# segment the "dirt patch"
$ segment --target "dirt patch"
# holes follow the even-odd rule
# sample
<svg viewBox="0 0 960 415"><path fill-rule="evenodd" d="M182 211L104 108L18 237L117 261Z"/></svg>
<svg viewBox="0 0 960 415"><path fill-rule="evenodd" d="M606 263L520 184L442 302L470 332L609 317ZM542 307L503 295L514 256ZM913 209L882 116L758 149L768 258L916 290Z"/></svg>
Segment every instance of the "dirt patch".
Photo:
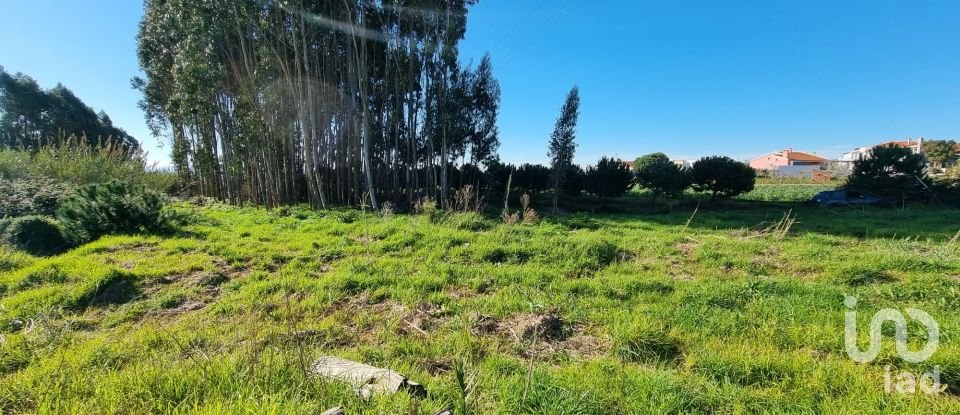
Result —
<svg viewBox="0 0 960 415"><path fill-rule="evenodd" d="M367 235L362 235L357 237L351 238L356 242L362 244L367 244L377 242L379 242L381 239L375 236Z"/></svg>
<svg viewBox="0 0 960 415"><path fill-rule="evenodd" d="M691 258L695 254L696 250L700 245L693 243L677 243L676 248L683 256L687 258Z"/></svg>
<svg viewBox="0 0 960 415"><path fill-rule="evenodd" d="M168 310L168 313L173 314L180 314L185 313L191 311L196 311L204 308L207 304L203 302L197 301L186 301L179 306L175 308Z"/></svg>
<svg viewBox="0 0 960 415"><path fill-rule="evenodd" d="M535 314L520 314L500 325L500 330L509 332L515 340L519 341L524 340L528 341L536 339L545 340L561 340L568 335L564 322L558 314L554 311L547 311L547 312Z"/></svg>
<svg viewBox="0 0 960 415"><path fill-rule="evenodd" d="M245 264L241 266L236 266L232 265L222 258L217 257L212 261L218 271L230 280L241 278L249 275L253 271L249 264Z"/></svg>
<svg viewBox="0 0 960 415"><path fill-rule="evenodd" d="M780 252L776 247L772 246L767 248L760 253L754 256L751 261L751 266L756 269L782 270L783 266L783 262L780 258Z"/></svg>
<svg viewBox="0 0 960 415"><path fill-rule="evenodd" d="M584 333L582 329L576 328L574 334L564 341L551 343L556 350L565 352L575 357L582 358L592 358L607 355L611 349L611 341L605 338L599 337Z"/></svg>
<svg viewBox="0 0 960 415"><path fill-rule="evenodd" d="M479 295L478 293L469 287L452 287L454 288L446 289L445 292L449 298L456 300L463 299L468 299L476 297Z"/></svg>
<svg viewBox="0 0 960 415"><path fill-rule="evenodd" d="M497 333L500 325L499 321L492 317L474 312L469 317L472 324L471 332L477 335L493 335Z"/></svg>
<svg viewBox="0 0 960 415"><path fill-rule="evenodd" d="M339 313L343 315L343 322L361 337L385 326L392 327L397 333L408 336L428 337L431 331L442 325L448 318L448 311L432 303L421 303L411 308L393 300L378 301L371 299L369 295L365 293L336 301L325 313L334 314ZM355 323L355 317L360 314L377 315L377 324L369 327L358 327Z"/></svg>
<svg viewBox="0 0 960 415"><path fill-rule="evenodd" d="M222 293L221 286L229 281L247 276L252 272L251 268L231 266L224 260L216 257L213 261L216 270L211 271L197 270L187 273L170 275L160 278L143 290L148 298L157 295L162 290L169 286L184 287L192 289L199 289L197 293L185 299L176 307L150 312L144 316L155 315L173 316L198 311L217 301Z"/></svg>
<svg viewBox="0 0 960 415"><path fill-rule="evenodd" d="M695 278L687 272L686 274L683 262L675 258L669 258L669 266L668 275L672 278L676 280L685 281L689 281Z"/></svg>
<svg viewBox="0 0 960 415"><path fill-rule="evenodd" d="M131 251L139 253L143 253L154 252L158 249L155 244L147 243L138 243L134 244L124 244L98 249L94 252L111 253L116 253L122 251Z"/></svg>
<svg viewBox="0 0 960 415"><path fill-rule="evenodd" d="M609 339L589 333L587 326L567 323L554 309L545 312L518 314L509 319L503 320L475 313L471 317L473 334L483 336L494 336L509 340L519 347L519 355L525 358L533 356L546 356L558 354L564 354L578 358L587 358L605 355L610 352L612 343Z"/></svg>
<svg viewBox="0 0 960 415"><path fill-rule="evenodd" d="M176 284L191 287L199 286L208 289L212 287L218 287L230 281L248 276L253 270L247 266L235 266L231 265L221 258L215 258L213 262L215 270L211 271L196 270L185 274L175 274L162 277L156 281L161 285L167 285Z"/></svg>
<svg viewBox="0 0 960 415"><path fill-rule="evenodd" d="M616 261L621 263L630 262L637 258L637 256L634 252L622 249L617 252Z"/></svg>
<svg viewBox="0 0 960 415"><path fill-rule="evenodd" d="M420 363L425 370L433 376L440 376L450 372L453 366L451 360L444 358L437 359L431 358L424 358Z"/></svg>

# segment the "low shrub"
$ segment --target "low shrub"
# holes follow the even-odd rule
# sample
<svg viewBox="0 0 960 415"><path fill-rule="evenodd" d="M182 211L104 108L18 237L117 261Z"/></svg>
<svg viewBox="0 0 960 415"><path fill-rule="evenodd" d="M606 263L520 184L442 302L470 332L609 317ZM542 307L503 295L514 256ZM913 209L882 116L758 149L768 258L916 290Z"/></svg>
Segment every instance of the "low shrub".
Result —
<svg viewBox="0 0 960 415"><path fill-rule="evenodd" d="M0 194L4 195L0 200L0 217L14 217L30 215L41 215L50 216L54 215L59 203L73 191L73 186L45 178L23 178L10 180L0 180Z"/></svg>
<svg viewBox="0 0 960 415"><path fill-rule="evenodd" d="M164 200L160 194L137 186L115 180L108 183L87 185L78 189L76 194L65 200L56 213L63 223L67 235L74 243L83 243L107 234L124 234L163 231L168 227L166 217L163 213Z"/></svg>
<svg viewBox="0 0 960 415"><path fill-rule="evenodd" d="M456 213L450 215L445 219L445 223L461 230L477 232L486 231L492 228L492 223L478 213Z"/></svg>
<svg viewBox="0 0 960 415"><path fill-rule="evenodd" d="M38 216L24 216L9 221L4 227L3 234L3 241L16 248L34 255L46 256L62 252L68 245L61 225L51 218Z"/></svg>

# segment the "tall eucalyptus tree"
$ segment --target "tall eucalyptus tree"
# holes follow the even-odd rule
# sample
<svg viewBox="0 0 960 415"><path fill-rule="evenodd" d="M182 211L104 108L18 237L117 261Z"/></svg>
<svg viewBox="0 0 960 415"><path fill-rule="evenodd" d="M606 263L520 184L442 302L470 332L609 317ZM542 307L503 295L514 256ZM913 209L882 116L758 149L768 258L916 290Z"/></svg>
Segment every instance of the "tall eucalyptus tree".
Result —
<svg viewBox="0 0 960 415"><path fill-rule="evenodd" d="M142 105L156 134L170 133L175 168L203 194L236 202L251 202L271 206L307 201L317 206L371 202L375 208L384 200L407 204L423 196L448 199L450 167L469 150L472 163L494 160L497 146L496 119L500 92L487 56L475 71L460 69L458 45L465 35L467 10L474 0L146 0L146 12L139 31L139 58L147 79L133 82L144 94Z"/></svg>

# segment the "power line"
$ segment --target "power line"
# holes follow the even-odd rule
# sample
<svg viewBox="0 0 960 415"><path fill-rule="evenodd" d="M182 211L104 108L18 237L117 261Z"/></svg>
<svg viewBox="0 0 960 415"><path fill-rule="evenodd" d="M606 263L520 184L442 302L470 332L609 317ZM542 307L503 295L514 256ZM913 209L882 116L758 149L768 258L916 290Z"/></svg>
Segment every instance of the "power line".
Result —
<svg viewBox="0 0 960 415"><path fill-rule="evenodd" d="M490 52L492 54L502 46L504 42L508 39L528 21L531 17L545 5L549 0L543 0L533 9L516 25L494 45Z"/></svg>
<svg viewBox="0 0 960 415"><path fill-rule="evenodd" d="M518 54L528 47L536 42L546 32L545 28L549 25L552 28L570 16L575 11L588 0L570 0L566 5L558 9L551 17L546 20L539 26L528 36L514 47L506 56L505 61L501 65L512 61ZM554 21L554 20L563 13L562 17ZM567 7L573 5L573 7L568 9Z"/></svg>

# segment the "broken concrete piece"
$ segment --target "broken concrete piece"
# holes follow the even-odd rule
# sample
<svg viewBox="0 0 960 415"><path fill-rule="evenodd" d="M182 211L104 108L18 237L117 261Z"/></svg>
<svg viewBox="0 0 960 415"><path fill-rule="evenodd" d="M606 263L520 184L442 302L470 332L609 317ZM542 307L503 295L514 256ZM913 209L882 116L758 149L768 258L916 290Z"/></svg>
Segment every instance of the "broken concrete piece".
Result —
<svg viewBox="0 0 960 415"><path fill-rule="evenodd" d="M380 393L392 394L404 390L416 396L425 396L425 391L421 384L413 382L396 372L389 369L379 368L331 356L324 356L313 364L312 371L314 375L343 382L354 387L357 394L362 397L367 398Z"/></svg>

